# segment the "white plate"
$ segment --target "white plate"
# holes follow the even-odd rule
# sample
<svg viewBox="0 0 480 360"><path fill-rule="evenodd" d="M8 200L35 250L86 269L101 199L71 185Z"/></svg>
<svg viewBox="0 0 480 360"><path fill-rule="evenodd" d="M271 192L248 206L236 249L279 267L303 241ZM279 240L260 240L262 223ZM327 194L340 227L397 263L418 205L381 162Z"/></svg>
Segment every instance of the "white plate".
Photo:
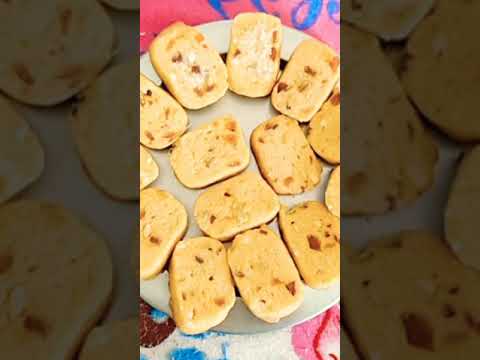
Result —
<svg viewBox="0 0 480 360"><path fill-rule="evenodd" d="M306 287L304 304L294 313L276 324L268 324L254 317L248 310L241 299L237 298L236 304L226 320L214 330L230 333L255 333L275 330L290 326L308 320L321 313L339 301L340 295L340 287L338 282L327 289L317 290ZM269 97L258 99L250 99L228 92L221 100L213 105L198 111L187 111L192 129L223 115L232 114L240 123L247 141L256 126L278 114L275 109L271 106ZM186 238L202 235L195 222L193 215L193 209L194 203L201 191L187 189L178 182L170 166L168 150L151 152L160 167L160 177L152 186L160 187L169 191L186 206L189 214L189 227ZM140 288L140 295L148 303L154 307L170 314L169 301L168 274L165 272L155 279L148 281L141 281ZM229 48L231 21L222 21L203 25L197 27L220 53L226 53ZM291 206L307 200L316 200L323 201L326 184L331 168L325 165L321 184L314 190L305 194L294 196L280 196L281 203ZM288 60L298 44L310 36L284 26L284 38L281 55L282 59ZM148 53L141 58L140 65L140 71L159 85L161 82L151 65ZM252 153L251 154L249 170L258 172L258 168ZM276 220L269 225L278 233L278 225Z"/></svg>

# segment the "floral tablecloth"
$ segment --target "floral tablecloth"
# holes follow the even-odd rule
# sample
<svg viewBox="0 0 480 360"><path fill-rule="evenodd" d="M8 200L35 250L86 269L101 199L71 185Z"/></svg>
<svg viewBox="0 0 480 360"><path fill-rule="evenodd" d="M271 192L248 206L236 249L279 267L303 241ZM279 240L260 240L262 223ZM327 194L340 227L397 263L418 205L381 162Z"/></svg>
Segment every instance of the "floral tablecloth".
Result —
<svg viewBox="0 0 480 360"><path fill-rule="evenodd" d="M252 335L233 335L211 332L196 336L187 336L176 329L173 322L165 314L142 303L141 332L153 347L140 349L140 360L294 360L298 359L309 360L340 360L340 313L338 305L312 320L292 328L264 334ZM281 18L284 24L306 32L325 42L338 51L340 44L339 24L340 14L340 0L141 0L140 23L140 52L146 51L153 38L166 26L179 20L191 25L195 25L218 20L231 18L240 12L253 11L261 11L273 14Z"/></svg>

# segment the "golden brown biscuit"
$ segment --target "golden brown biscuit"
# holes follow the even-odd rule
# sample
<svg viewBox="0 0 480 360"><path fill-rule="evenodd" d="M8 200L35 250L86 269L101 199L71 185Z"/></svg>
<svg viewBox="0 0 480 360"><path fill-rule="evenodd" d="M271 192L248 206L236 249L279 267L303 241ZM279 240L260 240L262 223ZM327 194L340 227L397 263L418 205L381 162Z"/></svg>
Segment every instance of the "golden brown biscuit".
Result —
<svg viewBox="0 0 480 360"><path fill-rule="evenodd" d="M205 39L204 35L192 27L188 26L181 22L176 22L161 32L150 46L150 57L153 66L174 97L187 109L199 109L214 103L224 96L228 87L226 67L219 54Z"/></svg>
<svg viewBox="0 0 480 360"><path fill-rule="evenodd" d="M341 200L340 183L340 179L341 175L340 174L341 170L339 165L331 173L325 195L325 203L330 212L337 217L340 217L341 209Z"/></svg>
<svg viewBox="0 0 480 360"><path fill-rule="evenodd" d="M236 299L233 281L228 265L226 252L222 243L215 239L204 237L200 237L182 241L177 245L173 254L169 271L172 314L177 326L186 334L198 334L204 332L221 323L227 316L229 312L233 307Z"/></svg>
<svg viewBox="0 0 480 360"><path fill-rule="evenodd" d="M333 50L323 43L316 40L311 39L304 41L296 48L272 93L272 104L278 111L301 122L308 122L320 108L331 92L339 77L340 69L340 60Z"/></svg>
<svg viewBox="0 0 480 360"><path fill-rule="evenodd" d="M155 149L162 149L166 148L172 144L186 131L188 123L187 115L185 111L170 95L147 78L140 73L140 142L147 147Z"/></svg>
<svg viewBox="0 0 480 360"><path fill-rule="evenodd" d="M258 174L247 171L241 174L213 186L202 193L198 198L195 204L194 213L197 223L201 230L206 234L221 241L228 241L240 232L259 226L270 221L277 215L280 206L278 198L276 194Z"/></svg>
<svg viewBox="0 0 480 360"><path fill-rule="evenodd" d="M224 116L202 126L184 135L176 142L171 154L170 159L172 167L179 181L188 188L202 188L232 176L244 170L249 164L250 155L248 147L244 139L240 125L232 116Z"/></svg>
<svg viewBox="0 0 480 360"><path fill-rule="evenodd" d="M114 51L114 27L110 18L96 0L71 1L67 0L49 0L39 1L25 0L21 1L3 1L0 7L0 32L4 49L0 66L0 90L19 101L29 104L45 106L56 105L72 97L90 84L110 61Z"/></svg>
<svg viewBox="0 0 480 360"><path fill-rule="evenodd" d="M282 205L279 216L279 223L283 238L289 249L303 279L307 285L313 288L324 288L329 286L334 282L338 280L340 276L340 223L339 219L331 214L324 205L316 201L310 201L298 205L290 209Z"/></svg>
<svg viewBox="0 0 480 360"><path fill-rule="evenodd" d="M253 132L251 136L251 143L253 151L262 174L277 194L298 194L312 189L321 181L322 165L313 152L302 130L296 121L282 115L273 118L259 125Z"/></svg>
<svg viewBox="0 0 480 360"><path fill-rule="evenodd" d="M274 16L263 13L243 13L236 16L233 21L230 46L227 58L227 65L229 84L229 89L238 94L250 97L260 97L269 95L275 83L279 72L282 37L282 27L280 19Z"/></svg>
<svg viewBox="0 0 480 360"><path fill-rule="evenodd" d="M188 216L185 207L169 193L157 188L149 188L140 192L140 278L145 280L153 278L162 271L174 248L177 242L182 239L187 229L188 223Z"/></svg>
<svg viewBox="0 0 480 360"><path fill-rule="evenodd" d="M262 226L257 229L245 232L236 236L232 245L228 250L228 261L236 284L245 303L251 312L258 318L270 323L275 323L294 312L302 304L304 297L303 284L287 249L280 238L268 226Z"/></svg>
<svg viewBox="0 0 480 360"><path fill-rule="evenodd" d="M0 346L2 354L7 354L15 359L36 359L40 360L61 359L72 359L86 334L104 314L111 297L113 278L112 260L106 242L91 228L63 207L49 203L33 201L20 201L10 203L0 208Z"/></svg>

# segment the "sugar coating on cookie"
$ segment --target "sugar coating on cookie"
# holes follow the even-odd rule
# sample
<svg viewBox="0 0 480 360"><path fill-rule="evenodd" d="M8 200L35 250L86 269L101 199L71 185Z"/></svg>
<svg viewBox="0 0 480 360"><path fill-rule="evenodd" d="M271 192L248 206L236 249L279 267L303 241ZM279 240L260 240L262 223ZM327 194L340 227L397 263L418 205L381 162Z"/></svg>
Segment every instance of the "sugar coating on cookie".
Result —
<svg viewBox="0 0 480 360"><path fill-rule="evenodd" d="M226 67L219 54L206 40L203 34L194 28L177 21L161 32L150 45L149 53L153 67L164 82L172 94L186 109L199 109L214 103L224 96L228 87Z"/></svg>
<svg viewBox="0 0 480 360"><path fill-rule="evenodd" d="M480 1L468 1L458 7L456 2L444 1L436 1L435 11L418 25L407 43L406 50L408 61L404 63L405 67L402 76L403 85L410 98L426 119L456 141L469 142L478 142L480 138L480 123L478 119L478 91L475 79L480 78L480 69L477 65L480 61L480 50L478 46L468 46L468 38L477 31L478 19L480 15Z"/></svg>
<svg viewBox="0 0 480 360"><path fill-rule="evenodd" d="M15 99L28 104L46 106L58 104L70 98L89 85L110 61L114 51L114 26L109 16L96 0L73 1L65 0L47 0L42 2L28 1L4 1L0 7L2 46L9 51L2 51L2 66L0 70L0 89Z"/></svg>
<svg viewBox="0 0 480 360"><path fill-rule="evenodd" d="M32 130L27 122L15 111L7 99L0 96L0 111L2 115L2 119L0 122L0 161L1 165L0 176L0 204L6 201L38 179L44 168L44 151L37 136Z"/></svg>
<svg viewBox="0 0 480 360"><path fill-rule="evenodd" d="M275 193L260 175L247 171L241 174L210 187L199 196L195 204L194 211L194 215L198 225L203 232L207 235L222 241L228 241L240 232L259 226L272 220L278 213L280 206L278 197Z"/></svg>
<svg viewBox="0 0 480 360"><path fill-rule="evenodd" d="M478 238L479 223L478 222L478 215L480 212L480 146L476 146L470 152L466 154L457 170L457 174L450 192L449 198L445 212L445 233L446 239L452 250L463 263L480 271L480 242Z"/></svg>
<svg viewBox="0 0 480 360"><path fill-rule="evenodd" d="M176 176L181 183L187 187L192 188L202 188L209 185L232 176L242 171L248 166L250 155L248 147L246 143L239 123L231 116L225 116L215 120L187 133L178 140L172 150L170 158L171 164Z"/></svg>
<svg viewBox="0 0 480 360"><path fill-rule="evenodd" d="M261 172L264 177L273 188L277 194L298 194L312 189L320 182L323 167L321 163L317 158L311 148L298 122L285 116L281 115L273 118L259 125L253 132L251 136L251 145Z"/></svg>
<svg viewBox="0 0 480 360"><path fill-rule="evenodd" d="M340 166L337 166L331 173L328 183L325 195L325 203L328 209L331 213L337 217L340 217L341 198L340 189L340 179L341 173Z"/></svg>
<svg viewBox="0 0 480 360"><path fill-rule="evenodd" d="M307 285L313 288L324 288L329 286L334 282L338 280L340 276L340 222L338 218L330 213L322 203L315 201L309 201L288 209L287 207L282 206L279 216L279 223L283 238L289 249L303 279Z"/></svg>
<svg viewBox="0 0 480 360"><path fill-rule="evenodd" d="M188 121L187 115L185 111L169 94L146 77L140 73L140 142L147 147L154 149L162 149L166 148L176 141L187 129Z"/></svg>
<svg viewBox="0 0 480 360"><path fill-rule="evenodd" d="M108 322L104 325L98 326L92 330L86 339L79 356L79 360L86 360L109 359L113 358L117 360L128 360L138 357L139 318L132 318L127 320Z"/></svg>
<svg viewBox="0 0 480 360"><path fill-rule="evenodd" d="M236 300L233 280L228 265L226 251L222 243L217 240L206 237L198 237L179 242L172 256L169 272L170 280L171 306L173 317L177 325L186 334L198 334L208 330L223 322L234 305Z"/></svg>
<svg viewBox="0 0 480 360"><path fill-rule="evenodd" d="M228 262L237 287L247 307L258 318L270 323L275 323L294 312L302 304L304 297L304 286L293 261L280 237L267 226L261 226L260 228L248 231L236 236L232 245L228 250Z"/></svg>
<svg viewBox="0 0 480 360"><path fill-rule="evenodd" d="M336 86L327 102L325 102L319 112L314 116L309 125L308 134L308 140L314 151L323 159L332 164L336 164L340 163L340 90L339 86Z"/></svg>
<svg viewBox="0 0 480 360"><path fill-rule="evenodd" d="M371 0L367 1L357 0L353 0L342 3L342 19L355 25L362 29L375 34L383 39L388 41L405 39L413 30L416 26L428 13L432 8L435 2L434 0L416 1L418 0L405 0L393 2L378 0Z"/></svg>
<svg viewBox="0 0 480 360"><path fill-rule="evenodd" d="M72 359L84 339L86 331L102 317L110 301L112 292L113 276L112 260L105 240L89 226L63 207L52 203L27 200L20 200L0 207L0 276L1 280L0 311L1 316L0 339L2 353L7 354L14 359L37 359L42 360L53 359Z"/></svg>
<svg viewBox="0 0 480 360"><path fill-rule="evenodd" d="M342 310L345 315L343 319L349 328L360 353L367 358L376 357L382 359L405 359L424 358L424 354L430 354L436 359L469 359L471 355L479 351L477 319L480 312L479 293L479 276L478 272L465 266L458 261L443 240L430 233L416 230L393 234L384 239L370 241L369 246L342 258ZM405 340L399 342L400 337Z"/></svg>
<svg viewBox="0 0 480 360"><path fill-rule="evenodd" d="M156 180L159 174L159 168L152 156L147 149L140 145L140 191L146 187Z"/></svg>
<svg viewBox="0 0 480 360"><path fill-rule="evenodd" d="M419 198L433 183L435 166L438 158L437 147L431 136L425 129L408 99L391 65L382 51L378 39L370 34L358 30L346 24L342 28L342 44L352 52L343 59L342 70L344 80L342 84L343 104L341 124L342 128L342 146L349 155L349 166L343 168L342 181L342 214L353 215L380 214L407 206Z"/></svg>
<svg viewBox="0 0 480 360"><path fill-rule="evenodd" d="M162 271L174 248L177 242L182 239L187 229L188 223L188 216L185 207L169 193L157 188L148 188L140 192L140 279L151 279Z"/></svg>
<svg viewBox="0 0 480 360"><path fill-rule="evenodd" d="M238 94L250 97L261 97L270 94L278 76L280 65L281 46L283 37L281 21L277 17L263 13L243 13L236 16L232 25L230 46L227 58L227 64L229 87L232 91Z"/></svg>
<svg viewBox="0 0 480 360"><path fill-rule="evenodd" d="M138 87L138 78L136 72L138 68L138 62L130 62L114 66L101 75L82 95L81 99L74 107L72 113L72 123L73 137L80 157L93 182L114 199L129 200L138 199L139 179L138 171L139 171L138 134L134 129L138 129L138 115L130 110L139 107L136 98L131 96L131 91Z"/></svg>
<svg viewBox="0 0 480 360"><path fill-rule="evenodd" d="M340 69L340 59L333 50L323 43L316 40L305 40L296 48L272 93L272 104L278 111L301 122L309 122L327 99L331 92L339 77Z"/></svg>

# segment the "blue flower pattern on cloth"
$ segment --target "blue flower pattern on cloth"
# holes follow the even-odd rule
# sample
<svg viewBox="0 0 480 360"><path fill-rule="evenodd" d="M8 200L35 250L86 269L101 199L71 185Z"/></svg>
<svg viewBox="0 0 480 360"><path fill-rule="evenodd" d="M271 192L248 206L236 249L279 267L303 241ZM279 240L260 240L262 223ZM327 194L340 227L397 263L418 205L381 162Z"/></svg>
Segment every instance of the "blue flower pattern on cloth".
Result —
<svg viewBox="0 0 480 360"><path fill-rule="evenodd" d="M228 343L223 343L222 346L222 358L218 359L208 359L205 353L193 347L187 348L180 348L173 350L170 354L170 360L228 360L227 351L228 353Z"/></svg>
<svg viewBox="0 0 480 360"><path fill-rule="evenodd" d="M313 27L321 15L324 3L324 0L303 0L297 3L291 11L291 22L298 30L305 30ZM332 22L338 25L340 24L340 0L325 0L328 17ZM230 17L225 8L223 3L230 3L238 1L236 0L208 0L208 3L225 19L229 19ZM269 13L265 4L268 2L273 4L279 0L251 0L253 6L259 11ZM275 12L271 13L277 17L279 14Z"/></svg>
<svg viewBox="0 0 480 360"><path fill-rule="evenodd" d="M164 322L165 321L169 318L168 314L156 309L153 309L150 314L151 317L155 322L160 323Z"/></svg>

